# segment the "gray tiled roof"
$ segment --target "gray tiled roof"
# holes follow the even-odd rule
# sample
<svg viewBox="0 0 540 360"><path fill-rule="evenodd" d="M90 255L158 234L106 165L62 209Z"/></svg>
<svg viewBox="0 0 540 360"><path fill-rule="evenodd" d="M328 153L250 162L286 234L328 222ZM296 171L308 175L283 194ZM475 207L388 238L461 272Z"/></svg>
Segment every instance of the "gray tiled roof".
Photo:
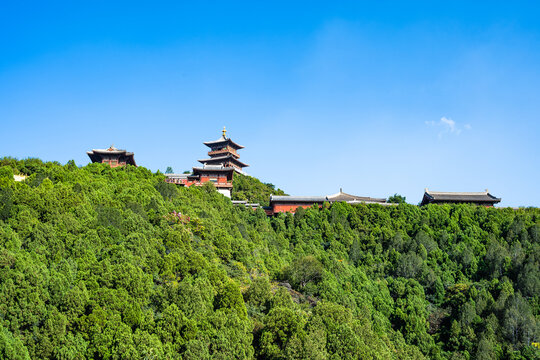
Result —
<svg viewBox="0 0 540 360"><path fill-rule="evenodd" d="M210 146L219 144L224 143L230 143L234 147L237 149L241 149L245 147L236 143L229 138L222 136L220 138L214 141L206 142L204 142L205 145Z"/></svg>
<svg viewBox="0 0 540 360"><path fill-rule="evenodd" d="M279 196L271 195L270 198L270 202L293 202L299 203L297 202L304 203L321 203L327 201L327 197L325 196Z"/></svg>
<svg viewBox="0 0 540 360"><path fill-rule="evenodd" d="M461 202L484 203L497 203L501 201L501 199L496 197L491 194L487 190L483 192L443 192L431 191L426 189L423 197L422 204L425 204L431 202Z"/></svg>
<svg viewBox="0 0 540 360"><path fill-rule="evenodd" d="M345 193L341 191L339 193L332 195L327 196L328 200L331 202L339 201L354 202L363 202L382 203L386 203L386 199L382 198L376 198L357 196Z"/></svg>

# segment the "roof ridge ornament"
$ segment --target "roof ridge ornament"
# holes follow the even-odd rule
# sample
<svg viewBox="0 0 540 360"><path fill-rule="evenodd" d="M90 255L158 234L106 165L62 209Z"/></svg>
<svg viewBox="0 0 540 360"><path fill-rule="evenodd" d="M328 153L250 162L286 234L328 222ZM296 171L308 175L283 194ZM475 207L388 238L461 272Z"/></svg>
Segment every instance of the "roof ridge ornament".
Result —
<svg viewBox="0 0 540 360"><path fill-rule="evenodd" d="M222 135L225 140L226 138L226 133L227 131L225 126L224 126L222 131Z"/></svg>

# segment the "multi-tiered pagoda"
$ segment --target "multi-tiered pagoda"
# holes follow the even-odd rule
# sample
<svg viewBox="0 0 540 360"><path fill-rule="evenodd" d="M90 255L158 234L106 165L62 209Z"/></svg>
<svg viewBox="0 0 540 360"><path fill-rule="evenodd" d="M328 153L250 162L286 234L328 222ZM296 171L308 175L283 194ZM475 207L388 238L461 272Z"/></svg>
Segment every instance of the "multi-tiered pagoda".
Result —
<svg viewBox="0 0 540 360"><path fill-rule="evenodd" d="M193 167L192 174L166 174L166 182L187 186L200 186L207 182L212 182L219 192L228 197L231 197L232 184L234 172L244 173L242 168L250 166L239 160L240 156L237 151L245 147L236 143L226 136L226 129L224 128L222 132L222 136L217 140L203 143L210 148L208 155L211 158L198 160L202 165L201 167Z"/></svg>

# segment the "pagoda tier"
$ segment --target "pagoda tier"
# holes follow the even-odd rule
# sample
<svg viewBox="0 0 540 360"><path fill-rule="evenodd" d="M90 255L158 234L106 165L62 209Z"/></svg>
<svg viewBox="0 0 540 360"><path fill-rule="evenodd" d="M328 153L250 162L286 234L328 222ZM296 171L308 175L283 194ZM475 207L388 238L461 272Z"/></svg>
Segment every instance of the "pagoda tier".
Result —
<svg viewBox="0 0 540 360"><path fill-rule="evenodd" d="M249 165L242 162L238 160L239 159L232 155L225 155L227 156L214 157L207 159L198 160L199 162L203 164L214 165L218 165L220 164L226 167L234 167L234 168L242 170L243 167L248 167Z"/></svg>
<svg viewBox="0 0 540 360"><path fill-rule="evenodd" d="M216 150L221 148L230 147L236 150L242 149L245 147L236 143L229 138L226 137L226 131L224 127L222 136L218 139L214 141L206 142L204 142L205 145L209 147L213 150Z"/></svg>

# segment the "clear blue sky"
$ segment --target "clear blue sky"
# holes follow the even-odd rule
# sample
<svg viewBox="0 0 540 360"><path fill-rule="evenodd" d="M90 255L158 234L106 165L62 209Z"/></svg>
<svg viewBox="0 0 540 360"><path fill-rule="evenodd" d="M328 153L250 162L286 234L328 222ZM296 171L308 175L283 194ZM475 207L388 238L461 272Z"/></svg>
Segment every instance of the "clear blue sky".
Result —
<svg viewBox="0 0 540 360"><path fill-rule="evenodd" d="M399 192L411 203L419 203L425 187L442 191L481 191L486 188L503 199L501 206L540 206L540 6L538 2L484 1L404 2L178 1L164 2L110 1L4 1L0 13L0 156L35 157L64 163L73 158L80 166L89 163L86 150L114 146L134 151L137 164L156 170L171 166L178 172L192 168L208 151L202 142L217 139L225 125L232 139L245 146L241 159L249 164L248 173L296 195L324 195L343 190L358 195L384 197Z"/></svg>

